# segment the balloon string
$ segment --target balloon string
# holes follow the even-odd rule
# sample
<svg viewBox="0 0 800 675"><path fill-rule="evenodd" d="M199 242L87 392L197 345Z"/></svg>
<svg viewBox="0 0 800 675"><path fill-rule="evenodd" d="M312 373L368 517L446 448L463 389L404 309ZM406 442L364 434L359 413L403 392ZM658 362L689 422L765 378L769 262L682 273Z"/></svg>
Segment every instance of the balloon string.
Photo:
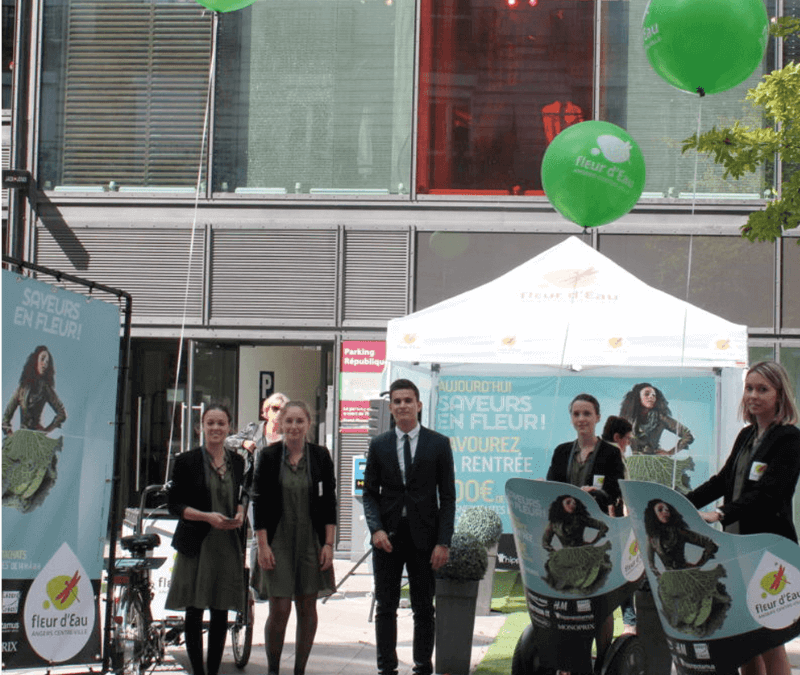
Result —
<svg viewBox="0 0 800 675"><path fill-rule="evenodd" d="M693 184L693 194L691 215L695 215L695 208L697 193L697 177L699 157L699 151L695 151L695 160ZM696 136L698 144L701 130L702 94L698 104L697 132Z"/></svg>
<svg viewBox="0 0 800 675"><path fill-rule="evenodd" d="M556 387L552 402L550 417L551 420L555 419L557 402L560 394L560 387L562 379L562 373L564 368L572 314L574 310L574 306L577 296L577 289L579 278L577 270L574 277L573 290L571 294L569 309L568 318L564 334L564 338L561 351ZM553 441L553 434L555 425L551 424L548 444L552 447ZM584 234L588 229L584 227Z"/></svg>
<svg viewBox="0 0 800 675"><path fill-rule="evenodd" d="M691 279L691 274L693 251L693 234L690 233L687 261L687 273L686 282L684 316L682 334L679 382L679 386L682 391L683 383L683 368L685 363L686 341L688 321L688 315ZM693 183L692 214L694 216L697 193L697 177L699 157L699 152L695 152L695 159ZM696 137L699 143L699 138L701 130L702 99L704 92L700 89L700 99L698 105L697 130ZM675 489L677 478L677 461L673 455L672 478L672 488ZM676 415L679 426L682 415ZM677 411L679 406L675 406ZM675 430L679 432L680 428ZM676 434L679 438L680 434Z"/></svg>
<svg viewBox="0 0 800 675"><path fill-rule="evenodd" d="M209 69L207 95L204 117L198 170L196 184L195 199L189 251L183 307L179 339L178 354L174 388L175 393L172 408L165 475L165 483L169 480L172 444L174 435L175 417L179 398L177 394L181 372L181 367L185 336L185 329L189 296L198 212L204 161L210 116L210 108L215 79L215 65L217 49L216 38L218 27L218 16L216 12L212 15L212 40ZM188 400L191 406L191 395Z"/></svg>
<svg viewBox="0 0 800 675"><path fill-rule="evenodd" d="M684 314L682 334L681 351L679 378L679 388L683 391L683 371L685 360L687 328L688 323L689 298L693 252L693 234L690 232L687 260L687 274L685 298ZM675 489L677 478L677 460L673 454L672 479L672 488ZM676 429L676 437L680 440L680 433L682 414L676 414L676 419L678 426ZM676 407L676 413L683 407L683 395ZM676 446L676 455L677 453L677 444Z"/></svg>

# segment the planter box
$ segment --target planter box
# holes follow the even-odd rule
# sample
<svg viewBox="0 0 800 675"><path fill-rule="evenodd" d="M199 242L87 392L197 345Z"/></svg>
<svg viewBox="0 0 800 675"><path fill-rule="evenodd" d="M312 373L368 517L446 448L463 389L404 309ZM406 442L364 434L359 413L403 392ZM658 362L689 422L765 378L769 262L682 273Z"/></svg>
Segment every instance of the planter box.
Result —
<svg viewBox="0 0 800 675"><path fill-rule="evenodd" d="M493 578L496 565L498 545L496 544L487 550L488 560L487 570L483 579L479 583L479 587L477 599L476 616L485 616L490 614L493 589Z"/></svg>
<svg viewBox="0 0 800 675"><path fill-rule="evenodd" d="M479 581L459 582L436 579L436 630L435 673L454 675L468 675L470 671L472 646Z"/></svg>

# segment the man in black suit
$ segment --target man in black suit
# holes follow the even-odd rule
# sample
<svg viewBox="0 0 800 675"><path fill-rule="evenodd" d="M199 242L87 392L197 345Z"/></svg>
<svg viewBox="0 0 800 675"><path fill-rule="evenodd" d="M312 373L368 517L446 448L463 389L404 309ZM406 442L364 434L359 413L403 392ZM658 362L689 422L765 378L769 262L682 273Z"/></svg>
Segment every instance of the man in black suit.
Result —
<svg viewBox="0 0 800 675"><path fill-rule="evenodd" d="M422 407L417 386L408 379L399 379L390 386L390 410L397 427L371 440L367 459L363 499L366 520L372 536L376 608L375 620L378 670L381 675L396 675L398 664L396 651L397 633L397 610L399 605L403 566L407 567L414 623L413 655L415 675L431 675L434 640L434 611L435 571L447 562L455 515L455 487L453 455L448 438L419 424L418 417Z"/></svg>

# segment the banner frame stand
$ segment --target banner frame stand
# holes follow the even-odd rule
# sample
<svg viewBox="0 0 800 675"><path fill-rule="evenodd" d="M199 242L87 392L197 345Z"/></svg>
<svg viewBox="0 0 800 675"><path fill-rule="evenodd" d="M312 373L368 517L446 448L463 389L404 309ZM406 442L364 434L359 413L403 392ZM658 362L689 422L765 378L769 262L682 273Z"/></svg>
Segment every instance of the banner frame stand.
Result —
<svg viewBox="0 0 800 675"><path fill-rule="evenodd" d="M67 273L23 260L4 255L2 261L5 268L23 275L23 269L54 278L56 283L68 281L88 288L90 296L95 290L115 296L119 303L124 305L120 308L124 318L120 340L117 382L117 398L114 427L114 460L107 532L109 551L107 569L105 620L102 638L102 672L108 672L110 668L110 629L112 617L112 573L115 563L117 532L119 528L117 508L120 480L121 431L124 417L127 378L130 366L130 352L132 313L132 297L130 293ZM92 664L86 664L89 672L94 672Z"/></svg>

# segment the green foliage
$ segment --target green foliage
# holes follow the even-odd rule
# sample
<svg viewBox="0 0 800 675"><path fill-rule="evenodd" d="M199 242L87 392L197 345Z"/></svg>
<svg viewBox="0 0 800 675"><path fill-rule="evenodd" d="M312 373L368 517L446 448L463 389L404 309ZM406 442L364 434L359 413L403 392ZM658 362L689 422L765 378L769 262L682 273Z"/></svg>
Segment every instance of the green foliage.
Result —
<svg viewBox="0 0 800 675"><path fill-rule="evenodd" d="M626 463L631 479L641 481L657 483L674 489L686 495L691 490L689 473L695 469L694 461L690 456L676 460L669 456L636 454L626 458Z"/></svg>
<svg viewBox="0 0 800 675"><path fill-rule="evenodd" d="M602 546L587 545L576 547L566 547L552 552L546 565L548 572L547 583L561 591L586 595L590 593L598 583L604 580L611 568L611 563L607 553L611 548L611 542L607 542Z"/></svg>
<svg viewBox="0 0 800 675"><path fill-rule="evenodd" d="M451 542L448 562L436 572L438 577L454 581L480 581L485 575L488 565L488 558L485 546L472 534L468 532L455 532Z"/></svg>
<svg viewBox="0 0 800 675"><path fill-rule="evenodd" d="M740 178L747 173L753 173L766 162L773 161L777 155L783 162L786 179L781 185L780 196L776 194L763 211L757 211L751 214L746 225L742 226L742 235L750 241L773 241L786 231L800 226L800 172L789 165L800 164L800 125L796 124L800 116L800 64L792 62L782 68L765 75L757 87L749 90L746 98L756 108L760 109L770 127L757 129L737 121L731 126L719 128L715 127L699 136L695 134L683 141L683 152L693 149L707 155L724 168L724 178ZM788 37L800 31L800 20L783 16L770 27L771 35L778 37Z"/></svg>
<svg viewBox="0 0 800 675"><path fill-rule="evenodd" d="M460 516L455 529L456 532L467 532L473 534L487 549L498 543L502 532L502 521L499 515L491 508L484 506L468 507Z"/></svg>
<svg viewBox="0 0 800 675"><path fill-rule="evenodd" d="M680 631L702 637L711 633L722 624L732 602L720 580L727 575L722 565L718 565L712 570L687 569L675 570L668 570L662 573L658 583L658 590L668 623Z"/></svg>
<svg viewBox="0 0 800 675"><path fill-rule="evenodd" d="M62 449L63 438L54 439L47 437L44 432L21 429L5 437L3 441L2 466L2 506L15 508L24 513L36 507L44 498L55 480L56 453Z"/></svg>

